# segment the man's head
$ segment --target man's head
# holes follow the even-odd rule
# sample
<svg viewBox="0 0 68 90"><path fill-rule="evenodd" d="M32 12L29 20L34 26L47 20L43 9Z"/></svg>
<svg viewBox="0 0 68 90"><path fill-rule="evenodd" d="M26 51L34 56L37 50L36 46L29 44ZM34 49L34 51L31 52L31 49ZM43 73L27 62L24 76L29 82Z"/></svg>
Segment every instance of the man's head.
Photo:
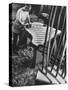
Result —
<svg viewBox="0 0 68 90"><path fill-rule="evenodd" d="M31 39L27 37L27 44L28 46L31 42Z"/></svg>
<svg viewBox="0 0 68 90"><path fill-rule="evenodd" d="M30 11L31 9L31 5L27 4L27 6L26 4L22 10L26 11Z"/></svg>

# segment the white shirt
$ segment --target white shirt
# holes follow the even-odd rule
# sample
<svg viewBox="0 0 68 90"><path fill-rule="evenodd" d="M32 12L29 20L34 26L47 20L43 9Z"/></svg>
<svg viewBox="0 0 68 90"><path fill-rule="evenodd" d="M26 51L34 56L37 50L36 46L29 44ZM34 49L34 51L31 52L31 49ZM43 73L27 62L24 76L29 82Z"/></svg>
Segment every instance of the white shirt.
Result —
<svg viewBox="0 0 68 90"><path fill-rule="evenodd" d="M30 22L29 12L27 11L22 10L26 8L24 7L23 7L19 9L16 14L16 19L13 25L12 26L12 31L16 33L19 33L20 31L20 29L23 24L28 24L26 23ZM22 25L21 26L21 24L22 24Z"/></svg>
<svg viewBox="0 0 68 90"><path fill-rule="evenodd" d="M23 8L25 7L21 8L17 11L16 18L16 20L20 22L21 24L25 24L25 20L28 19L29 20L30 19L29 16L29 12L28 11L24 11Z"/></svg>

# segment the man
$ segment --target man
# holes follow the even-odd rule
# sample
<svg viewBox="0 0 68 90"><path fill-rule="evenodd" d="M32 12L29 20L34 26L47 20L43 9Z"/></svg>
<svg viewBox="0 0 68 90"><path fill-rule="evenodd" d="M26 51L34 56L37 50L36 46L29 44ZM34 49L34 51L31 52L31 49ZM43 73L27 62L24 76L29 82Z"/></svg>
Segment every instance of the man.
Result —
<svg viewBox="0 0 68 90"><path fill-rule="evenodd" d="M29 11L30 13L31 8L30 4L29 6L25 5L25 6L19 9L18 10L16 14L16 19L13 23L12 27L13 37L13 52L16 52L18 47L18 45L20 45L26 43L26 41L24 37L25 37L25 31L24 33L25 28L25 24L26 25L30 23Z"/></svg>
<svg viewBox="0 0 68 90"><path fill-rule="evenodd" d="M33 38L31 34L29 32L25 32L27 33L27 37L26 44L20 46L18 51L18 55L24 57L24 56L28 58L24 60L24 63L25 67L35 68L36 58L36 52L37 48L32 42L32 38Z"/></svg>

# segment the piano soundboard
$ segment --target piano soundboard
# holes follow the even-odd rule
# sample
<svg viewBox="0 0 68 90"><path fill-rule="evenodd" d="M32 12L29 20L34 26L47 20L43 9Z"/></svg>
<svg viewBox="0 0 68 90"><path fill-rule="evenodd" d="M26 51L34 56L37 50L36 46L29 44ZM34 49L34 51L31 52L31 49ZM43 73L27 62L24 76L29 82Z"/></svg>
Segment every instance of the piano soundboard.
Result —
<svg viewBox="0 0 68 90"><path fill-rule="evenodd" d="M38 45L43 45L44 43L46 32L47 26L43 26L43 24L39 22L33 22L31 28L28 29L27 27L26 29L33 37L33 41L32 39L33 44ZM55 31L57 29L53 28L52 28L50 36L50 40L51 39L54 37ZM47 42L49 39L49 32L51 27L49 25L48 31ZM58 30L57 34L58 36L61 32L62 31Z"/></svg>

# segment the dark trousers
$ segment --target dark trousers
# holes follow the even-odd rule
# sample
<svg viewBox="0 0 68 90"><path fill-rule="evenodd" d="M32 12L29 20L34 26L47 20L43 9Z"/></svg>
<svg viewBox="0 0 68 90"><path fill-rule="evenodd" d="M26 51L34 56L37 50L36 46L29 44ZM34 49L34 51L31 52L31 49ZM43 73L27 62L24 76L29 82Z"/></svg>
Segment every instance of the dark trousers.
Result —
<svg viewBox="0 0 68 90"><path fill-rule="evenodd" d="M19 46L21 46L25 44L26 44L27 38L26 31L24 30L22 30L18 33L13 33L13 52L17 52L18 49L19 51ZM19 36L19 41L18 39Z"/></svg>
<svg viewBox="0 0 68 90"><path fill-rule="evenodd" d="M26 32L27 31L23 30L19 33L19 42L18 46L20 46L26 44L27 38Z"/></svg>

